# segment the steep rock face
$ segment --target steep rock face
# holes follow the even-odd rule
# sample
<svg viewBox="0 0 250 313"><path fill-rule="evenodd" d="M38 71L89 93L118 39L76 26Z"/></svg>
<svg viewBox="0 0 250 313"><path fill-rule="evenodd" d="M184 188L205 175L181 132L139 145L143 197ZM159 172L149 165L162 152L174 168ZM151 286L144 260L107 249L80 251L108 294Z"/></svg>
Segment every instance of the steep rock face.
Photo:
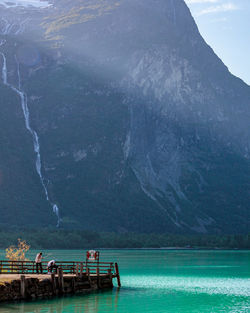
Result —
<svg viewBox="0 0 250 313"><path fill-rule="evenodd" d="M50 201L59 205L61 227L81 227L101 230L167 232L245 232L249 230L250 217L249 198L250 157L249 152L250 88L241 81L230 74L225 66L201 37L188 9L182 0L173 0L79 1L65 1L54 1L52 6L44 9L2 9L0 49L7 57L9 83L18 87L18 67L21 78L21 88L27 93L32 127L39 135L44 183L48 190ZM51 222L55 221L46 199L40 200L43 192L40 182L40 190L31 190L33 207L44 207ZM29 167L34 166L35 156L23 126L23 136L27 137L24 150L30 158ZM16 211L25 218L33 209L31 204L26 210L22 202L15 201ZM3 94L15 105L18 100L5 85ZM9 188L5 184L5 206L0 208L4 217L11 202L6 195ZM7 164L1 157L1 166L5 172ZM25 177L21 170L17 169L16 177ZM30 188L30 181L25 178L25 190ZM7 141L16 147L15 136ZM10 216L10 224L19 224ZM1 98L1 106L5 108L5 102ZM14 134L19 133L18 129L14 127ZM9 121L11 113L7 109ZM10 28L11 23L17 24Z"/></svg>

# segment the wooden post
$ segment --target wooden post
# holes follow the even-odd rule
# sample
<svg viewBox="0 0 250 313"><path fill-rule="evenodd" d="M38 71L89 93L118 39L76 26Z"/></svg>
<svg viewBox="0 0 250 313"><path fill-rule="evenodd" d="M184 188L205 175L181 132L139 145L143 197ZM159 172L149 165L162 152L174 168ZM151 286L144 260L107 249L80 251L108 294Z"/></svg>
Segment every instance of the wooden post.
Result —
<svg viewBox="0 0 250 313"><path fill-rule="evenodd" d="M110 267L108 270L108 275L110 279L110 280L112 284L112 272Z"/></svg>
<svg viewBox="0 0 250 313"><path fill-rule="evenodd" d="M56 293L56 288L55 275L53 272L51 275L52 290L53 295L57 294Z"/></svg>
<svg viewBox="0 0 250 313"><path fill-rule="evenodd" d="M110 282L110 284L113 288L113 275L112 270L110 267L108 270L108 274Z"/></svg>
<svg viewBox="0 0 250 313"><path fill-rule="evenodd" d="M26 297L26 289L25 291L26 287L25 289L26 285L25 287L26 284L25 279L25 275L21 275L21 289L20 287L21 291L21 296L24 300Z"/></svg>
<svg viewBox="0 0 250 313"><path fill-rule="evenodd" d="M119 270L118 265L116 262L115 265L116 275L117 279L118 287L121 287L121 284Z"/></svg>
<svg viewBox="0 0 250 313"><path fill-rule="evenodd" d="M81 261L80 266L80 277L84 276L83 275L83 263Z"/></svg>
<svg viewBox="0 0 250 313"><path fill-rule="evenodd" d="M97 285L99 289L100 287L100 270L98 266L96 269L97 281Z"/></svg>
<svg viewBox="0 0 250 313"><path fill-rule="evenodd" d="M58 279L59 291L60 293L64 293L64 283L63 272L62 268L58 268Z"/></svg>
<svg viewBox="0 0 250 313"><path fill-rule="evenodd" d="M76 276L79 276L79 263L77 263L76 270Z"/></svg>
<svg viewBox="0 0 250 313"><path fill-rule="evenodd" d="M61 272L60 276L61 274L61 280L62 292L64 292L64 282L63 271L61 268L60 274Z"/></svg>

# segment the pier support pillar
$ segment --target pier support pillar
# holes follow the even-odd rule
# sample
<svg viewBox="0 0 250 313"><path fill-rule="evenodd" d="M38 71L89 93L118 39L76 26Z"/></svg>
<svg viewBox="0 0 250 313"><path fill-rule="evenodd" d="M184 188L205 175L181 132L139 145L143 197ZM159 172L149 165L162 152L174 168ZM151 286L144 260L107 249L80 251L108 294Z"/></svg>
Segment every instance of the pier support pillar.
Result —
<svg viewBox="0 0 250 313"><path fill-rule="evenodd" d="M21 275L20 280L21 278L20 284L21 292L21 296L24 300L26 297L26 286L25 275Z"/></svg>
<svg viewBox="0 0 250 313"><path fill-rule="evenodd" d="M88 279L89 285L90 283L90 287L92 287L92 282L90 274L90 270L89 267L87 267L86 272Z"/></svg>
<svg viewBox="0 0 250 313"><path fill-rule="evenodd" d="M64 283L63 272L62 268L58 268L58 279L59 291L60 293L64 293Z"/></svg>
<svg viewBox="0 0 250 313"><path fill-rule="evenodd" d="M53 295L56 295L56 289L55 274L53 273L52 272L51 277L52 291Z"/></svg>
<svg viewBox="0 0 250 313"><path fill-rule="evenodd" d="M118 287L121 287L121 284L119 270L118 265L119 264L115 263L115 268L117 280Z"/></svg>
<svg viewBox="0 0 250 313"><path fill-rule="evenodd" d="M71 289L72 287L72 293L74 294L76 290L76 284L75 277L72 277L72 284Z"/></svg>

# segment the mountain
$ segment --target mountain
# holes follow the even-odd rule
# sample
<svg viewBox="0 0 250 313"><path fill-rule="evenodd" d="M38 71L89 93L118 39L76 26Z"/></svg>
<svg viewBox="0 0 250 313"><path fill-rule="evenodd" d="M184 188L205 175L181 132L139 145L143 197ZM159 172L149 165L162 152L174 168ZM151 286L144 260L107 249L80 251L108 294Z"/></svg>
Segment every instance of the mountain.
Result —
<svg viewBox="0 0 250 313"><path fill-rule="evenodd" d="M30 227L57 226L68 229L75 228L121 232L127 231L165 233L246 233L250 227L250 87L229 72L227 68L202 38L188 8L183 0L58 0L38 2L36 7L24 0L22 4L0 1L0 68L2 72L0 108L0 210L2 227Z"/></svg>

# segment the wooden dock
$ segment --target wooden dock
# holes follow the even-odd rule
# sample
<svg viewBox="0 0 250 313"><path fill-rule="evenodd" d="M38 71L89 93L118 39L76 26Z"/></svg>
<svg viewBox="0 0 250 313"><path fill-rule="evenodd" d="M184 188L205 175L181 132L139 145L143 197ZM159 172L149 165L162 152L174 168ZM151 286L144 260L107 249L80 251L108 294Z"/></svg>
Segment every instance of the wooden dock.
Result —
<svg viewBox="0 0 250 313"><path fill-rule="evenodd" d="M113 279L117 279L117 283L120 288L121 285L119 271L117 263L99 262L57 262L58 267L56 273L48 274L45 265L48 263L42 262L44 274L36 274L36 262L28 261L0 261L0 302L7 301L23 300L45 298L67 294L86 293L96 290L100 290L113 288Z"/></svg>

